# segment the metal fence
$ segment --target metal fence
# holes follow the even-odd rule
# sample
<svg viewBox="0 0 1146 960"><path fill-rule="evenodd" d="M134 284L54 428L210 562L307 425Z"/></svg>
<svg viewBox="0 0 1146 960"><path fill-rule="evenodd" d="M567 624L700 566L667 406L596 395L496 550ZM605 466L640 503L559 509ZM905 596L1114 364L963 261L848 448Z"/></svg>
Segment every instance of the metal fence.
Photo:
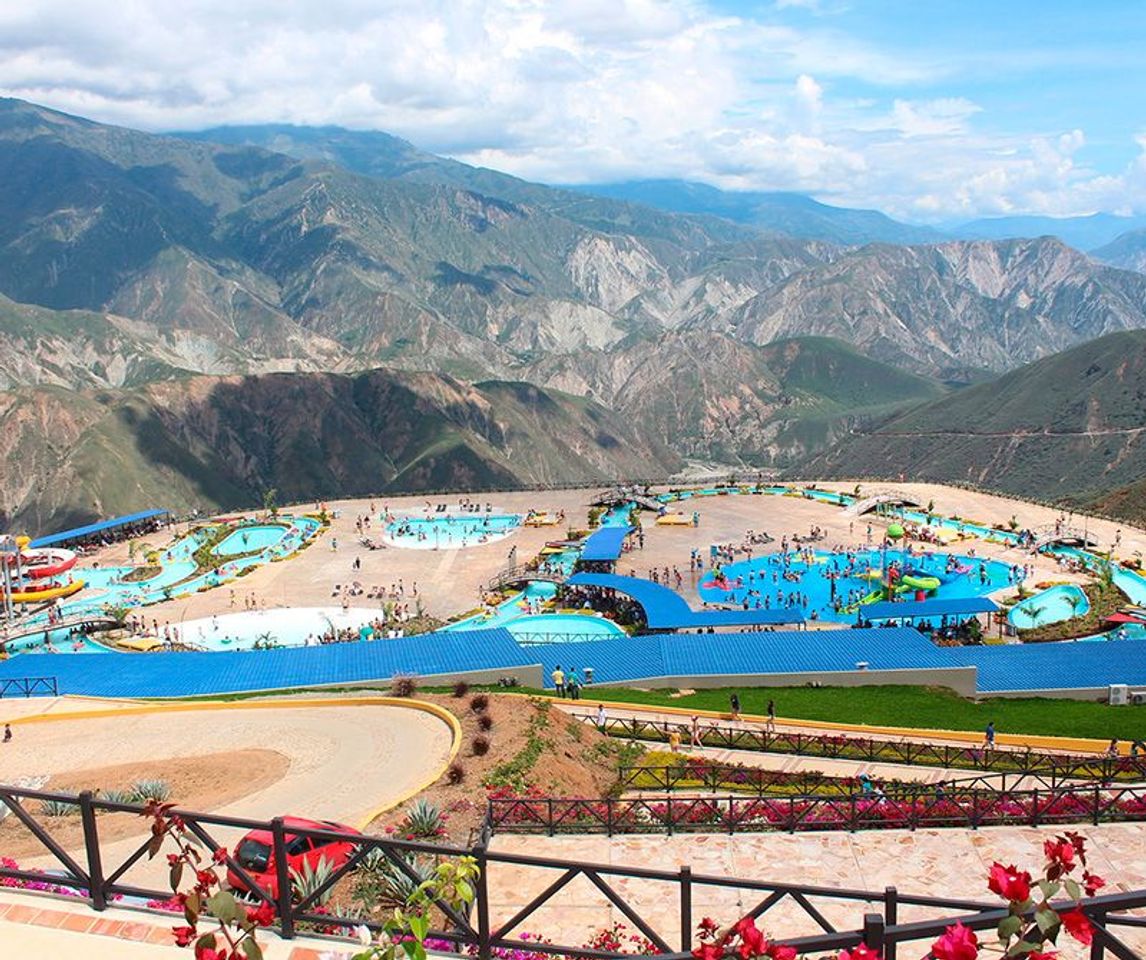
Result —
<svg viewBox="0 0 1146 960"><path fill-rule="evenodd" d="M907 895L891 887L879 891L833 888L693 873L689 867L668 871L570 861L491 851L488 828L472 848L445 846L286 825L281 817L268 822L177 810L191 833L210 850L222 847L219 830L265 830L271 835L277 891L264 888L229 855L226 862L259 901L273 905L282 936L290 940L301 923L350 928L363 922L360 918L316 910L320 898L376 851L413 880L412 855L442 860L472 855L480 869L471 910L459 911L444 903L437 904L441 928L429 934L483 960L501 948L592 960L614 960L627 954L581 945L519 939L525 923L536 923L543 907L561 907L560 894L571 882L583 877L596 891L601 906L617 910L667 960L688 960L697 918L694 908L719 891L739 891L744 905L737 913L760 918L784 904L791 904L819 930L813 935L782 940L803 953L821 954L865 944L895 960L898 944L930 942L956 921L976 930L993 929L1006 914L1004 907L978 900ZM147 856L149 830L131 854L111 860L109 846L100 838L100 815L111 813L144 813L141 806L99 800L89 792L75 796L0 785L0 799L41 845L60 867L50 875L0 864L0 877L15 883L49 881L82 897L98 912L118 896L165 900L171 892L124 882L125 873ZM1089 898L1080 905L1094 925L1095 940L1090 957L1102 960L1108 953L1129 960L1140 956L1112 930L1146 927L1146 920L1128 913L1146 907L1146 890ZM348 860L302 900L292 899L286 844L299 836L318 841L349 841L355 848ZM74 856L52 836L48 823L29 804L45 802L75 804L82 826L82 853ZM513 890L541 890L522 906L506 906L491 898L490 886L503 870L512 872ZM824 913L838 914L843 907L856 925L839 928ZM925 919L901 923L898 912L905 906ZM649 895L641 901L639 888Z"/></svg>
<svg viewBox="0 0 1146 960"><path fill-rule="evenodd" d="M58 696L57 677L23 677L17 678L0 679L0 699L7 697Z"/></svg>
<svg viewBox="0 0 1146 960"><path fill-rule="evenodd" d="M1126 757L1056 754L1000 747L965 746L904 740L894 740L770 731L766 728L712 724L699 729L704 747L872 762L1041 775L1055 782L1067 780L1146 781L1146 756ZM608 735L636 740L666 742L673 731L689 734L686 721L650 720L638 717L608 717L600 724L595 715L574 713L578 719L596 726Z"/></svg>
<svg viewBox="0 0 1146 960"><path fill-rule="evenodd" d="M620 798L490 798L489 823L494 832L554 835L563 833L640 834L844 831L934 828L978 828L988 826L1047 826L1061 824L1146 821L1146 787L1105 787L1095 784L1088 786L1065 786L1054 789L1007 790L931 788L871 793L744 797L685 796L677 794Z"/></svg>

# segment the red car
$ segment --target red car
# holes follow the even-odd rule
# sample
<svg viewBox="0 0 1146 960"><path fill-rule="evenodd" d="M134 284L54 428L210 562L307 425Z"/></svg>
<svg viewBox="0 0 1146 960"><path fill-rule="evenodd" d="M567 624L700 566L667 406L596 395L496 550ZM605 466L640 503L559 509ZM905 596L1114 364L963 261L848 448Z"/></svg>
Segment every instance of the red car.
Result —
<svg viewBox="0 0 1146 960"><path fill-rule="evenodd" d="M284 820L288 870L301 873L306 862L313 869L317 869L321 860L326 860L334 869L344 865L356 850L358 844L351 840L336 840L291 833L291 829L328 830L361 837L361 832L351 827L332 821L316 821L286 816ZM233 858L259 887L275 898L278 894L277 872L273 854L273 834L268 830L253 830L246 834L236 846ZM227 880L232 889L240 893L250 893L246 881L229 865L227 873Z"/></svg>

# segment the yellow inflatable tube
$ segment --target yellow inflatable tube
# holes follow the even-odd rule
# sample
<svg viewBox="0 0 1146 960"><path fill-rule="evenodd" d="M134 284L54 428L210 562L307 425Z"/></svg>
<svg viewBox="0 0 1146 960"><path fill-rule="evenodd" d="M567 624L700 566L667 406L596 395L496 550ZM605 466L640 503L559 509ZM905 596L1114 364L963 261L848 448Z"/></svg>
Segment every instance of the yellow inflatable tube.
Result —
<svg viewBox="0 0 1146 960"><path fill-rule="evenodd" d="M16 591L11 594L11 600L15 603L32 603L43 602L70 596L81 590L85 585L84 581L80 580L59 587L33 591Z"/></svg>

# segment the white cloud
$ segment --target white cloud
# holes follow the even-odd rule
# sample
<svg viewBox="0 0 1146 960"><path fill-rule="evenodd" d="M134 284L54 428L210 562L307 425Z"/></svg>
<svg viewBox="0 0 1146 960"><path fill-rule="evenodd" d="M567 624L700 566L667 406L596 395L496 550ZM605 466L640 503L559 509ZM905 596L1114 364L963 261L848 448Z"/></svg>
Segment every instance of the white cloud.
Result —
<svg viewBox="0 0 1146 960"><path fill-rule="evenodd" d="M1081 160L1087 140L1080 130L1050 131L1035 137L984 133L986 113L970 97L933 95L958 87L958 66L918 51L877 47L819 23L798 28L785 22L783 7L800 6L824 12L816 0L782 0L760 18L719 14L700 0L330 0L317 5L261 0L183 0L177 17L159 0L25 0L0 6L0 91L101 120L159 130L261 122L331 123L393 132L431 150L555 183L657 176L689 177L736 188L805 190L829 199L926 219L1016 209L1071 213L1101 204L1146 206L1146 160L1140 158L1121 176L1098 177Z"/></svg>

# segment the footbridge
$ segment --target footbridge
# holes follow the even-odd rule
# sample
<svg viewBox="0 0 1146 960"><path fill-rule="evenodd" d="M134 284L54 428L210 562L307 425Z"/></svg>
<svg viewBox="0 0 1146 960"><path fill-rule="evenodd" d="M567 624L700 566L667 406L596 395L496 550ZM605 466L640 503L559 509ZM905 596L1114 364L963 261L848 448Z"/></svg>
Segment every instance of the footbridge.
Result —
<svg viewBox="0 0 1146 960"><path fill-rule="evenodd" d="M117 620L105 614L99 613L81 614L63 618L50 624L45 622L33 625L27 624L16 624L6 630L0 628L0 650L8 644L28 637L39 636L53 631L78 629L84 632L90 632L100 629L110 629L119 625Z"/></svg>
<svg viewBox="0 0 1146 960"><path fill-rule="evenodd" d="M659 512L664 509L664 504L653 495L635 488L619 486L607 489L595 496L591 502L593 506L613 507L623 505L627 503L634 503L643 509Z"/></svg>
<svg viewBox="0 0 1146 960"><path fill-rule="evenodd" d="M502 570L488 582L487 587L488 591L497 591L524 585L529 582L546 582L558 585L564 584L567 578L567 574L554 571L543 572L534 568L530 568L525 565L519 565Z"/></svg>
<svg viewBox="0 0 1146 960"><path fill-rule="evenodd" d="M882 505L889 504L900 506L921 506L920 502L912 497L900 491L885 489L871 492L861 499L856 500L843 511L845 515L854 516L861 516Z"/></svg>
<svg viewBox="0 0 1146 960"><path fill-rule="evenodd" d="M1035 536L1031 546L1033 551L1038 551L1052 545L1059 544L1092 548L1099 546L1099 542L1087 529L1069 524L1055 523L1042 526L1034 531Z"/></svg>

